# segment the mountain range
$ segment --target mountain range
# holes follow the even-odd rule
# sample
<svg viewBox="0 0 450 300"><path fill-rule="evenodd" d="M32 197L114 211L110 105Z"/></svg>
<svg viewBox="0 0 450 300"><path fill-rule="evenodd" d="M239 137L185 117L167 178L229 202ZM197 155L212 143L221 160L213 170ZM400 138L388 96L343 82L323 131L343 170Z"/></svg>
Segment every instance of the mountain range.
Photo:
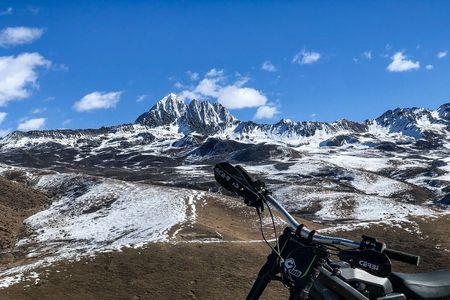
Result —
<svg viewBox="0 0 450 300"><path fill-rule="evenodd" d="M258 228L248 209L224 196L225 192L216 185L212 173L212 164L225 160L241 164L254 176L265 181L268 187L287 209L297 217L319 223L322 232L363 228L401 229L406 235L412 232L422 239L420 225L434 226L435 222L447 222L450 202L450 104L444 104L435 110L420 108L400 108L389 110L375 119L358 122L343 119L333 122L301 122L285 119L273 124L260 124L250 121L239 121L222 104L193 100L187 104L177 95L170 93L132 123L95 129L67 129L13 132L0 140L0 176L43 194L46 200L25 220L17 243L4 251L14 254L14 260L4 269L0 269L0 288L25 280L36 280L35 270L44 269L57 262L127 247L137 247L168 241L217 242L237 238L235 220L247 220L250 228ZM219 229L217 219L231 221ZM442 253L437 245L434 253ZM425 245L440 244L434 241Z"/></svg>
<svg viewBox="0 0 450 300"><path fill-rule="evenodd" d="M335 153L357 157L373 156L379 161L383 159L395 164L383 171L389 175L411 180L421 178L423 186L433 185L444 189L448 184L437 175L445 172L450 145L450 103L444 104L435 110L414 107L390 109L375 119L356 122L343 119L333 122L302 122L284 119L274 124L260 124L250 121L240 121L219 103L194 100L186 104L181 97L171 93L159 101L148 111L140 115L133 123L95 129L64 129L21 132L16 130L0 140L0 161L9 165L87 172L94 175L108 176L121 179L143 180L185 185L201 185L209 175L209 171L195 181L189 180L179 174L177 168L187 165L205 168L218 161L227 160L247 164L278 163L327 153L330 158ZM417 161L420 166L405 172L395 169L409 161ZM417 176L428 172L429 176Z"/></svg>
<svg viewBox="0 0 450 300"><path fill-rule="evenodd" d="M134 123L96 129L62 130L49 130L22 132L18 131L12 132L1 140L1 148L10 148L17 144L24 146L32 146L53 141L62 145L69 144L74 147L78 144L82 145L86 138L92 138L102 140L127 134L139 136L142 144L154 142L154 137L141 133L146 132L156 132L160 135L177 133L184 138L188 136L213 136L244 141L253 139L256 143L258 137L277 142L285 141L290 143L305 144L315 141L322 139L322 146L340 146L346 143L355 143L359 141L358 136L374 137L383 135L410 138L411 143L422 139L439 144L438 139L446 139L450 128L450 103L443 104L436 111L422 108L397 108L393 110L389 110L377 118L360 122L356 122L343 119L330 123L324 122L299 122L288 119L281 119L277 124L260 124L250 121L243 122L234 117L226 108L219 103L212 103L205 101L192 100L189 104L185 103L181 97L171 93L159 101L148 111L139 116ZM323 139L337 136L341 138L334 139L338 144Z"/></svg>

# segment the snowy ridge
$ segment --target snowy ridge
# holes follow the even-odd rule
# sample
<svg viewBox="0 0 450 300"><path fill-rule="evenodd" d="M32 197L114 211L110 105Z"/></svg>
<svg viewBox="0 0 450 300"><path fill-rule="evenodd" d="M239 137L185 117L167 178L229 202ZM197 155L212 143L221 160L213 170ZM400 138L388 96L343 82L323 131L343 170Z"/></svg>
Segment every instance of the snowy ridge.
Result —
<svg viewBox="0 0 450 300"><path fill-rule="evenodd" d="M426 131L438 132L439 133L448 129L450 118L448 112L450 104L444 104L436 110L429 110L422 108L412 108L402 109L398 108L394 110L390 110L386 112L381 116L375 120L380 125L389 129L389 132L398 132L411 137L418 138L422 137Z"/></svg>
<svg viewBox="0 0 450 300"><path fill-rule="evenodd" d="M184 165L209 165L222 159L244 164L262 164L291 161L295 163L303 157L320 158L330 164L345 165L350 169L362 169L373 172L380 172L384 175L425 188L433 193L433 200L440 200L450 192L448 176L450 170L446 159L450 154L450 104L445 104L434 110L411 108L389 110L377 119L360 122L354 122L343 119L331 123L321 122L300 122L284 119L274 124L261 124L239 121L225 108L219 104L193 100L188 104L175 94L168 94L147 112L137 118L136 123L97 129L32 131L28 132L14 132L0 140L0 162L13 165L85 172L93 174L118 178L132 178L139 180L151 178L165 184L185 179L177 172L176 167ZM192 184L206 180L199 177Z"/></svg>
<svg viewBox="0 0 450 300"><path fill-rule="evenodd" d="M449 140L450 116L450 104L444 104L436 110L429 110L421 108L410 108L390 110L374 120L368 120L361 123L350 121L343 119L331 123L321 122L298 122L282 118L278 123L269 125L238 121L227 109L218 103L211 104L207 101L192 100L188 105L176 94L171 93L159 101L147 112L138 117L135 123L97 129L63 130L55 130L20 132L13 132L0 141L0 151L13 148L28 147L49 143L55 143L65 147L75 148L98 147L98 143L108 144L109 141L120 140L130 142L132 146L136 144L147 145L158 142L158 139L171 139L173 143L185 136L199 135L208 136L213 136L223 139L231 139L254 143L278 143L297 146L304 145L310 145L315 147L332 146L341 146L348 143L370 145L367 141L413 142L420 139L430 140L434 142L439 139ZM123 143L122 148L126 149L129 144ZM152 134L156 140L150 135L144 135L147 133Z"/></svg>
<svg viewBox="0 0 450 300"><path fill-rule="evenodd" d="M169 125L177 125L180 131L186 134L195 132L207 134L219 131L233 124L237 121L229 112L225 107L218 103L211 104L207 101L192 100L187 106L184 102L183 99L172 93L159 101L147 112L143 114L136 119L136 123L155 127Z"/></svg>
<svg viewBox="0 0 450 300"><path fill-rule="evenodd" d="M73 170L118 178L129 178L130 172L134 172L131 177L140 180L147 178L165 183L183 180L174 168L183 165L208 165L221 160L228 160L240 163L255 164L295 161L303 157L321 158L331 164L347 164L350 169L362 169L394 177L430 190L438 201L450 192L448 177L449 172L447 158L450 154L450 104L445 104L434 110L411 108L389 110L378 118L359 123L342 119L332 123L320 122L300 122L284 119L274 124L261 124L239 121L225 108L217 103L212 104L206 101L192 101L188 104L175 94L168 94L147 112L137 118L136 123L97 129L32 131L28 132L14 132L0 140L0 162L17 166ZM197 178L201 183L204 178Z"/></svg>
<svg viewBox="0 0 450 300"><path fill-rule="evenodd" d="M98 252L118 250L124 247L139 247L152 242L165 242L173 240L174 236L168 234L170 230L175 225L196 221L195 203L203 197L204 192L133 183L115 180L72 174L66 174L34 175L32 171L26 174L36 189L52 194L56 199L51 206L25 220L27 237L20 239L16 244L15 248L27 254L26 263L21 266L0 270L0 287L6 287L22 279L23 274L40 267L47 266L57 261L77 259L83 256L88 256ZM2 172L12 169L3 165Z"/></svg>
<svg viewBox="0 0 450 300"><path fill-rule="evenodd" d="M376 119L359 123L343 119L332 123L318 122L300 122L284 119L275 124L261 124L237 121L226 108L216 103L193 101L187 104L174 94L170 94L137 119L136 123L95 129L14 132L0 140L0 164L0 176L18 176L32 187L48 193L54 200L51 206L27 219L25 223L26 235L16 243L17 253L27 253L20 264L0 271L0 287L5 287L26 278L39 279L34 270L61 260L77 259L85 255L94 255L98 252L119 250L124 247L139 247L151 242L174 242L176 235L196 222L200 200L204 206L206 197L214 197L209 191L218 191L212 175L212 164L225 160L240 164L257 177L266 181L277 197L293 212L304 218L319 222L326 226L346 229L380 223L395 226L414 222L414 218L437 217L450 211L450 104L443 105L436 110L413 108L391 110ZM205 242L200 238L194 242Z"/></svg>

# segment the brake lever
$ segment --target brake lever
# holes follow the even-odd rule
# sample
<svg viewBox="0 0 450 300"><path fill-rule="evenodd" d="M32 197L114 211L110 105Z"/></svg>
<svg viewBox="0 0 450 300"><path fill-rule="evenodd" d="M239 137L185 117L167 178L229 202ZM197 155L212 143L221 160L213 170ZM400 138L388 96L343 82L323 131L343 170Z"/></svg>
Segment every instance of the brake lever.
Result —
<svg viewBox="0 0 450 300"><path fill-rule="evenodd" d="M362 235L362 241L361 239L360 249L363 250L374 250L381 253L382 252L383 252L386 247L386 244L377 240L376 238L369 236L365 235Z"/></svg>
<svg viewBox="0 0 450 300"><path fill-rule="evenodd" d="M214 169L214 174L217 182L230 191L243 198L246 205L256 207L260 213L264 210L264 201L268 191L265 187L264 183L260 181L254 181L242 167L236 165L235 167L228 163L218 163Z"/></svg>
<svg viewBox="0 0 450 300"><path fill-rule="evenodd" d="M243 167L239 165L236 165L234 168L238 171L244 180L246 180L249 185L253 185L254 181L255 182Z"/></svg>

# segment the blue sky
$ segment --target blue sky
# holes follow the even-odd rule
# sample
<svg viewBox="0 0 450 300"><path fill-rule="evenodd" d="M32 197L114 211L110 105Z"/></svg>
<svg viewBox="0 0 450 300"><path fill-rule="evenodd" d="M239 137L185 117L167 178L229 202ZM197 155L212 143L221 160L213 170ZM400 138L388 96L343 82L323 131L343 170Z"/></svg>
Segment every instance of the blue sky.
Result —
<svg viewBox="0 0 450 300"><path fill-rule="evenodd" d="M133 122L138 115L147 110L158 100L170 92L176 92L188 99L194 97L224 103L238 119L272 123L283 117L299 120L332 121L341 118L360 120L377 116L389 108L419 106L434 108L450 100L450 27L450 1L444 1L237 1L233 2L211 1L134 1L129 3L125 1L17 1L0 1L0 127L0 131L39 128L84 128Z"/></svg>

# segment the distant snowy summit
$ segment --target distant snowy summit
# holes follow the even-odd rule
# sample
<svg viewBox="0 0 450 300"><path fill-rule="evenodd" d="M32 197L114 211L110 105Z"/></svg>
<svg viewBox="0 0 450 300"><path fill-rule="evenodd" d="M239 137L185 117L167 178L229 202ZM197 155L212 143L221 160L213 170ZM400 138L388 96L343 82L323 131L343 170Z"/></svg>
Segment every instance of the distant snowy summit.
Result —
<svg viewBox="0 0 450 300"><path fill-rule="evenodd" d="M434 139L440 136L448 136L450 120L450 103L444 104L436 110L430 110L422 108L399 108L388 111L376 119L362 122L355 122L344 119L329 123L325 122L299 122L284 118L275 124L259 124L249 121L245 122L239 121L224 107L218 103L211 104L210 102L194 100L187 104L177 95L172 93L165 97L154 105L149 111L143 114L137 119L136 123L153 127L169 125L177 126L179 132L186 134L195 132L201 134L211 135L223 132L232 133L236 135L247 135L264 136L269 139L275 136L281 137L285 140L311 137L317 135L321 136L340 133L348 135L365 133L372 134L382 131L386 133L396 133L416 139L426 138ZM335 145L356 140L351 136L325 141L322 145L326 144Z"/></svg>
<svg viewBox="0 0 450 300"><path fill-rule="evenodd" d="M329 133L343 131L358 133L369 132L375 126L379 126L391 133L398 133L415 138L422 138L426 132L433 133L448 131L450 122L450 103L444 104L436 110L430 110L422 108L399 108L388 111L374 120L367 120L360 123L342 119L332 123L322 122L299 122L284 118L275 124L259 124L249 121L245 122L239 121L223 106L219 103L211 103L207 101L192 100L189 104L185 103L182 98L173 93L171 93L159 101L147 112L137 118L135 123L153 127L172 125L177 126L180 132L187 134L194 132L202 134L215 134L230 128L234 133L249 134L262 131L275 135L311 137L318 132L325 132Z"/></svg>
<svg viewBox="0 0 450 300"><path fill-rule="evenodd" d="M138 117L135 122L136 123L153 127L169 125L178 125L181 131L185 133L196 132L206 134L215 133L237 123L237 119L223 106L219 103L212 104L207 101L192 100L187 106L183 99L175 94L171 93L159 101L147 112Z"/></svg>
<svg viewBox="0 0 450 300"><path fill-rule="evenodd" d="M95 129L63 130L49 130L22 132L18 131L11 133L0 141L0 149L34 146L39 144L54 143L53 148L59 145L82 149L107 149L115 144L122 148L150 145L155 149L162 145L167 148L166 142L172 140L170 145L176 147L199 146L207 136L225 140L233 140L250 144L264 143L283 144L294 147L304 145L323 147L335 147L352 144L359 144L370 147L384 146L388 143L399 145L410 144L414 147L435 149L440 147L445 143L450 144L450 103L444 104L436 110L421 108L400 108L389 110L376 119L356 122L343 119L333 122L294 121L289 119L283 119L274 124L260 124L250 121L239 121L222 104L205 101L193 100L187 103L178 95L171 93L160 100L148 111L139 116L134 123ZM386 148L394 149L392 145Z"/></svg>

